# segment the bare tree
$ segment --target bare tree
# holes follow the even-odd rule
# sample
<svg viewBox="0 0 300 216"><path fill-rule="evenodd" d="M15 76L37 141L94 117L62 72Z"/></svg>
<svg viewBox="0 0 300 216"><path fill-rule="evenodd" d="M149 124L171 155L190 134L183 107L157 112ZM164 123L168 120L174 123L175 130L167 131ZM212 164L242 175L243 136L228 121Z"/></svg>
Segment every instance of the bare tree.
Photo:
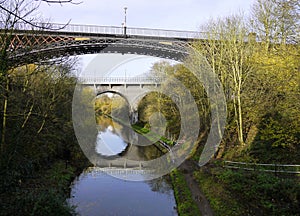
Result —
<svg viewBox="0 0 300 216"><path fill-rule="evenodd" d="M38 4L35 4L26 0L16 0L12 1L4 1L0 2L0 9L1 13L0 18L2 33L0 36L1 45L0 49L0 73L1 91L3 95L2 123L1 140L1 150L3 153L5 146L5 142L6 142L5 138L6 134L8 101L9 82L10 82L8 63L9 55L13 53L10 52L11 46L11 41L13 36L13 30L19 22L25 20L30 23L35 21L35 13L38 7Z"/></svg>
<svg viewBox="0 0 300 216"><path fill-rule="evenodd" d="M6 145L6 132L8 115L9 101L9 95L11 79L12 79L11 75L15 69L12 69L8 63L11 56L14 56L17 48L18 47L14 47L13 39L16 37L15 30L19 28L25 29L27 28L39 30L52 29L51 24L47 23L40 26L40 24L36 24L40 19L38 9L40 2L33 0L17 0L5 1L1 0L0 3L0 29L2 30L0 36L0 90L1 98L2 102L0 103L2 107L1 118L2 123L1 128L1 144L0 148L3 153ZM26 119L25 123L28 121Z"/></svg>
<svg viewBox="0 0 300 216"><path fill-rule="evenodd" d="M43 19L38 12L37 13L40 4L38 2L34 2L35 0L16 0L13 2L0 2L1 20L0 19L1 26L2 24L1 29L11 29L16 28L16 25L18 21L22 26L22 24L26 24L36 29L43 30L59 30L64 28L70 23L70 19L64 26L57 28L53 28L51 24L46 21L41 24L40 24L36 21L38 21L44 20ZM22 11L29 10L25 13L22 13L22 15L17 11L13 8L21 6L22 4L22 10L20 7L20 11ZM7 22L6 23L6 19L7 19L11 21ZM14 21L11 20L9 19L13 19ZM18 2L18 4L14 3Z"/></svg>
<svg viewBox="0 0 300 216"><path fill-rule="evenodd" d="M80 4L83 2L78 2L71 0L34 0L36 1L47 2L45 3L52 4L63 4L67 3L76 4Z"/></svg>
<svg viewBox="0 0 300 216"><path fill-rule="evenodd" d="M297 37L299 37L300 11L299 13L300 3L298 0L257 0L255 4L252 7L252 18L253 30L257 33L260 40L265 43L266 50L268 50L271 44L279 43L282 44L290 43L294 42Z"/></svg>
<svg viewBox="0 0 300 216"><path fill-rule="evenodd" d="M203 26L201 30L206 33L206 39L195 43L194 48L207 58L208 61L211 66L214 73L218 75L224 88L228 103L232 103L232 116L236 126L237 136L240 144L244 145L244 133L242 96L243 88L248 76L252 71L252 67L247 63L251 54L252 46L253 44L248 39L249 32L245 24L243 15L234 15L232 16L215 20L211 20L210 22ZM197 56L193 57L197 59Z"/></svg>

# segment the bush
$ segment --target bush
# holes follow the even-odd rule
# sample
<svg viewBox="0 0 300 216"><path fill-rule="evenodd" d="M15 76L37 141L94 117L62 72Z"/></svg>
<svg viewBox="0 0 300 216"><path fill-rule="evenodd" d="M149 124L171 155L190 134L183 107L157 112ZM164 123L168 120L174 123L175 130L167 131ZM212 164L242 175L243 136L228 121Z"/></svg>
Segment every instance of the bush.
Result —
<svg viewBox="0 0 300 216"><path fill-rule="evenodd" d="M237 171L225 170L217 176L220 181L227 189L235 194L239 194L240 199L244 200L245 206L250 212L254 209L264 214L273 215L294 215L298 212L300 212L300 186L296 179L288 179L276 177L275 175L267 173L258 173L252 172L248 173L243 171Z"/></svg>

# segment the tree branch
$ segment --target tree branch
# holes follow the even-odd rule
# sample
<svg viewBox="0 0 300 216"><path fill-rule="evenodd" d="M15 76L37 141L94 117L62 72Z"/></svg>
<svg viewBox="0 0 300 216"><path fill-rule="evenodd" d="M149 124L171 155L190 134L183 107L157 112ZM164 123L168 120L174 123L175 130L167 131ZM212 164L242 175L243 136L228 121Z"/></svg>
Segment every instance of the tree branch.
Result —
<svg viewBox="0 0 300 216"><path fill-rule="evenodd" d="M80 2L75 2L72 0L34 0L36 1L40 1L45 2L49 4L53 4L51 3L58 4L62 4L69 3L73 4L78 5L82 3L82 1Z"/></svg>
<svg viewBox="0 0 300 216"><path fill-rule="evenodd" d="M59 28L55 28L57 29L51 27L51 26L49 23L50 26L40 26L35 24L30 21L29 21L15 13L7 9L1 5L0 4L0 9L1 9L5 11L11 15L12 15L25 23L37 28L45 30L59 30L63 29L69 24L71 20L69 20L66 24Z"/></svg>

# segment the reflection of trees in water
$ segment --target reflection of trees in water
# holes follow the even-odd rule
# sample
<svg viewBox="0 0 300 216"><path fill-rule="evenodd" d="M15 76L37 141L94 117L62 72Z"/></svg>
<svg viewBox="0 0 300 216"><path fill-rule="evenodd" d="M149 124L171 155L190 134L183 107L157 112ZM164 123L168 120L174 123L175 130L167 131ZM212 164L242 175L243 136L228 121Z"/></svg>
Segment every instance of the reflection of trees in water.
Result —
<svg viewBox="0 0 300 216"><path fill-rule="evenodd" d="M98 130L105 132L107 128L111 127L113 129L111 130L114 134L118 134L120 130L121 131L123 130L123 126L114 121L110 118L104 115L97 115L96 118L96 123L98 127Z"/></svg>
<svg viewBox="0 0 300 216"><path fill-rule="evenodd" d="M145 137L141 135L135 136L137 134L132 129L127 127L128 126L123 126L122 130L118 131L122 134L120 134L123 139L125 138L130 143L131 147L131 151L126 154L126 158L129 159L135 160L138 158L141 160L146 161L155 159L161 156L161 152L158 148L154 146L154 144L147 146L141 146L132 144L130 141L134 140L134 143L149 143L149 141ZM133 153L134 155L131 154Z"/></svg>
<svg viewBox="0 0 300 216"><path fill-rule="evenodd" d="M139 146L138 148L138 152L140 157L145 158L145 160L152 160L157 158L161 156L161 154L162 154L160 150L153 145L149 146Z"/></svg>
<svg viewBox="0 0 300 216"><path fill-rule="evenodd" d="M161 177L148 181L147 182L150 187L152 191L159 192L159 193L171 195L172 191L172 188L169 176L163 176L165 177Z"/></svg>
<svg viewBox="0 0 300 216"><path fill-rule="evenodd" d="M161 152L158 148L153 145L147 146L142 146L132 145L129 140L138 139L139 144L140 143L144 142L146 143L147 141L145 137L141 135L137 137L134 136L134 131L129 127L121 124L114 121L110 118L104 115L101 114L96 116L96 122L98 126L98 130L102 132L105 132L110 126L110 131L113 133L117 135L130 145L131 145L130 150L128 151L123 152L122 156L123 156L130 160L137 160L137 159L145 161L155 159L161 156Z"/></svg>

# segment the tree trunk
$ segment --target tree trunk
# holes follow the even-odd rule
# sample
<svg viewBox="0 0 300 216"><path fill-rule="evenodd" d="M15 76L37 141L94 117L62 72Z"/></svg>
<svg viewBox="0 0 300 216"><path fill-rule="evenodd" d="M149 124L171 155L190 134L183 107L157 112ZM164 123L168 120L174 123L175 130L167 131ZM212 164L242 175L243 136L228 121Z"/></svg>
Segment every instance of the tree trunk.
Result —
<svg viewBox="0 0 300 216"><path fill-rule="evenodd" d="M9 80L7 76L6 75L5 86L4 90L5 89L3 111L3 118L2 125L1 142L1 153L4 153L5 151L6 134L7 118L7 112L8 98L9 84Z"/></svg>

